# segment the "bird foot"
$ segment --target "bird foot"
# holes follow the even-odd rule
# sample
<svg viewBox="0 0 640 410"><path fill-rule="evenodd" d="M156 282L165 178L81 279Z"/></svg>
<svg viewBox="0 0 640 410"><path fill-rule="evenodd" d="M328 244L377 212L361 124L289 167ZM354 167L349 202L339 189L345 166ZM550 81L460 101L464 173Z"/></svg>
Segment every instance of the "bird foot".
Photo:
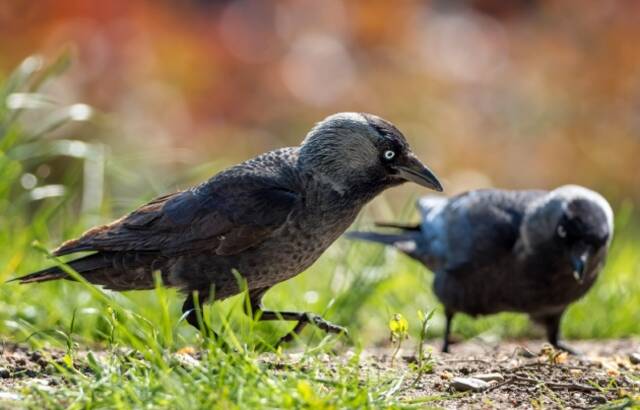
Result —
<svg viewBox="0 0 640 410"><path fill-rule="evenodd" d="M340 333L348 334L348 330L344 327L337 325L326 320L320 316L316 314L310 313L305 313L309 318L310 322L314 324L315 326L328 333L342 334Z"/></svg>
<svg viewBox="0 0 640 410"><path fill-rule="evenodd" d="M571 355L576 356L582 356L582 352L581 351L571 347L566 344L562 342L558 342L554 344L554 347L559 350L563 351Z"/></svg>
<svg viewBox="0 0 640 410"><path fill-rule="evenodd" d="M300 313L300 317L297 324L291 332L281 338L275 345L277 347L283 343L291 342L296 336L300 334L307 324L312 324L318 328L328 333L349 335L348 330L344 327L332 323L326 320L319 315L309 312Z"/></svg>

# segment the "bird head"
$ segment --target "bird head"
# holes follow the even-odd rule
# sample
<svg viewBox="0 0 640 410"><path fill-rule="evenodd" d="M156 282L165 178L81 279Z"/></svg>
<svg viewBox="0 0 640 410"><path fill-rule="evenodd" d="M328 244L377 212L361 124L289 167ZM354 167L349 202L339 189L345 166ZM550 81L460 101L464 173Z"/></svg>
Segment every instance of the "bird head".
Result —
<svg viewBox="0 0 640 410"><path fill-rule="evenodd" d="M522 235L530 248L539 245L543 245L562 250L573 276L579 283L583 282L585 274L593 256L608 248L613 234L613 212L608 202L600 194L582 187L571 185L567 185L552 191L539 201L532 203L524 221Z"/></svg>
<svg viewBox="0 0 640 410"><path fill-rule="evenodd" d="M435 174L416 157L402 133L391 123L375 115L363 113L340 113L329 116L317 124L308 134L300 146L300 164L332 185L339 191L348 191L360 188L369 188L374 191L410 181L437 191L443 191L442 186Z"/></svg>

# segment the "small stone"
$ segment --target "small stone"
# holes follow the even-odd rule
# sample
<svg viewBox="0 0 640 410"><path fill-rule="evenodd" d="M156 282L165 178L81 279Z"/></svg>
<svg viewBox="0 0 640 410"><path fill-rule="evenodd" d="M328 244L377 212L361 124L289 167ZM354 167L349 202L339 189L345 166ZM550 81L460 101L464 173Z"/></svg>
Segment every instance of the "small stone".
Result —
<svg viewBox="0 0 640 410"><path fill-rule="evenodd" d="M5 391L0 391L0 402L3 401L18 401L23 399L23 397L17 393Z"/></svg>
<svg viewBox="0 0 640 410"><path fill-rule="evenodd" d="M191 355L190 354L186 354L176 353L174 356L177 360L182 366L191 368L200 366L200 362Z"/></svg>
<svg viewBox="0 0 640 410"><path fill-rule="evenodd" d="M640 353L636 352L634 352L629 354L629 361L633 364L635 365L640 364Z"/></svg>
<svg viewBox="0 0 640 410"><path fill-rule="evenodd" d="M583 372L581 369L570 369L569 372L574 378L578 378L578 377L582 376Z"/></svg>
<svg viewBox="0 0 640 410"><path fill-rule="evenodd" d="M484 390L489 387L489 383L480 379L464 377L457 377L452 380L451 387L452 385L453 389L460 392L469 391L479 392Z"/></svg>
<svg viewBox="0 0 640 410"><path fill-rule="evenodd" d="M40 378L35 378L30 381L27 385L36 388L41 391L51 392L55 389L50 385L49 380Z"/></svg>
<svg viewBox="0 0 640 410"><path fill-rule="evenodd" d="M473 375L473 378L487 382L496 381L502 381L504 380L504 376L502 374L498 373L485 373L483 374L479 374Z"/></svg>

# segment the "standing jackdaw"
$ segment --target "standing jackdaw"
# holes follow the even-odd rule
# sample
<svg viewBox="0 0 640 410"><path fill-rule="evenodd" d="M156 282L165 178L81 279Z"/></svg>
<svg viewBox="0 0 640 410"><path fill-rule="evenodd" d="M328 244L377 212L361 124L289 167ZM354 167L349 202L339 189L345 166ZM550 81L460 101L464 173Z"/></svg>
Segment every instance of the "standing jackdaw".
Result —
<svg viewBox="0 0 640 410"><path fill-rule="evenodd" d="M600 194L579 186L567 185L551 191L532 190L512 191L491 189L471 191L451 198L425 197L417 201L422 223L414 226L378 224L382 226L397 228L402 232L391 234L368 232L349 232L348 237L391 245L422 263L435 273L434 292L445 306L446 322L443 351L448 352L451 323L455 313L461 312L474 316L510 311L527 313L532 319L545 327L548 340L552 345L567 351L572 350L559 341L559 327L562 316L568 305L583 296L593 284L603 266L613 233L613 213L609 204Z"/></svg>
<svg viewBox="0 0 640 410"><path fill-rule="evenodd" d="M278 312L263 310L260 302L265 292L274 285L297 275L309 267L351 224L362 207L383 190L410 181L441 192L442 187L436 176L414 155L403 135L393 124L377 116L364 113L337 113L318 123L308 134L300 146L274 150L224 170L198 186L157 198L112 223L90 229L79 238L66 242L52 253L57 256L89 251L94 253L69 262L69 266L90 282L116 291L152 289L154 285L153 272L160 272L164 285L178 288L187 295L182 309L189 324L198 327L196 303L224 299L240 292L234 272L240 273L246 280L252 312L261 320L289 320L298 322L293 331L281 340L288 340L309 322L329 332L341 332L345 330L309 312ZM71 278L56 266L18 278L21 284Z"/></svg>

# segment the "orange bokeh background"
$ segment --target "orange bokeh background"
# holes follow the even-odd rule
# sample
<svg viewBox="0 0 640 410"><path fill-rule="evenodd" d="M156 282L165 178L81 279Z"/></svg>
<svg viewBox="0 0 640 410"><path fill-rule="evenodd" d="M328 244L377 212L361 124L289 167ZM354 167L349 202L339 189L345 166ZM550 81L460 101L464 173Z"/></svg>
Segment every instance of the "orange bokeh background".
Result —
<svg viewBox="0 0 640 410"><path fill-rule="evenodd" d="M98 139L111 147L114 155L129 155L131 171L144 169L160 178L215 159L223 166L272 148L298 143L312 124L330 113L347 110L372 112L392 120L403 130L421 157L443 177L449 193L492 185L511 188L550 187L565 183L579 183L599 190L616 203L640 200L640 75L640 3L628 1L568 0L344 1L335 0L267 1L257 0L219 1L6 1L0 2L0 78L6 76L24 57L37 52L51 57L66 45L73 45L76 59L70 70L47 87L60 101L90 103L108 119L99 132L81 134L88 139Z"/></svg>

